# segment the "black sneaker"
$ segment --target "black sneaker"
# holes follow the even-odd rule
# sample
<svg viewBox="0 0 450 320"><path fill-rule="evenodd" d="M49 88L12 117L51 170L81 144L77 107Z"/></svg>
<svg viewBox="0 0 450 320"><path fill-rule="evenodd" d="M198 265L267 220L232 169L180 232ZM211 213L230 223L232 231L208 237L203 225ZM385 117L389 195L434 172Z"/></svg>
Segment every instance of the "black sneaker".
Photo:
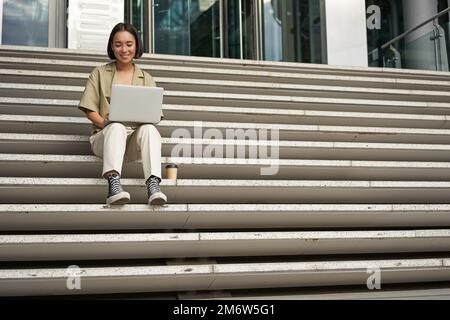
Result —
<svg viewBox="0 0 450 320"><path fill-rule="evenodd" d="M159 184L161 180L158 177L152 176L146 181L147 190L148 194L148 204L151 205L163 205L167 203L167 198L165 194L161 192Z"/></svg>
<svg viewBox="0 0 450 320"><path fill-rule="evenodd" d="M118 175L110 175L112 176L108 176L109 190L108 197L107 195L106 203L109 205L123 205L129 202L130 200L130 195L129 193L124 191L122 188L120 181L120 176Z"/></svg>

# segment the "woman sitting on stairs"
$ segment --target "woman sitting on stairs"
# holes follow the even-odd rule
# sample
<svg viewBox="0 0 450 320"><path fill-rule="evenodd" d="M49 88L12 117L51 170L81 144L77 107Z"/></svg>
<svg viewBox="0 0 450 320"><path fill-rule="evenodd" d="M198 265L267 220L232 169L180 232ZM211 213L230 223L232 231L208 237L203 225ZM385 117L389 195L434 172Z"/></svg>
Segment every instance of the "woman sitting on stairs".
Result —
<svg viewBox="0 0 450 320"><path fill-rule="evenodd" d="M93 130L90 140L93 153L103 159L103 178L107 179L109 184L109 191L106 201L107 205L124 205L130 200L130 194L122 189L120 179L124 158L131 161L141 158L145 177L149 205L164 205L167 201L167 197L161 192L159 184L161 180L161 137L154 125L146 124L136 127L131 127L118 123L108 124L109 101L112 84L156 87L156 85L152 77L134 64L134 59L140 58L143 54L143 47L142 42L135 27L127 23L119 23L113 29L110 35L107 49L108 55L113 62L96 68L90 75L80 102L79 107L93 124Z"/></svg>

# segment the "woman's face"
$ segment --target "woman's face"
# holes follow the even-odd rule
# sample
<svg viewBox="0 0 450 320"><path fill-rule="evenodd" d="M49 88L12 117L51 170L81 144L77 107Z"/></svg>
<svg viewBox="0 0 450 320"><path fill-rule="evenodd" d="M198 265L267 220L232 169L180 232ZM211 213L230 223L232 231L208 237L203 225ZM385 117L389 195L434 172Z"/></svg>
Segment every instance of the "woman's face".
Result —
<svg viewBox="0 0 450 320"><path fill-rule="evenodd" d="M133 35L127 31L120 31L115 34L113 40L112 45L112 49L117 60L119 62L123 64L127 64L132 62L135 56L136 52L136 43L135 39Z"/></svg>

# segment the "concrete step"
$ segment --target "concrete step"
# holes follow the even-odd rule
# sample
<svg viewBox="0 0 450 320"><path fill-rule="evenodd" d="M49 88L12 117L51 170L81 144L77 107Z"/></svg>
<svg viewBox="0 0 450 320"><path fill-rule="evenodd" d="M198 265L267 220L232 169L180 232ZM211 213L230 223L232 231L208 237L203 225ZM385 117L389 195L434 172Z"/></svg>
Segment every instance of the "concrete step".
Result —
<svg viewBox="0 0 450 320"><path fill-rule="evenodd" d="M295 141L302 140L345 142L357 141L361 142L398 143L431 143L444 144L448 142L450 129L426 129L404 128L378 127L344 126L300 125L253 123L219 122L163 120L156 126L162 137L209 139L243 139L255 140L259 139L272 141L283 140ZM86 135L91 133L92 126L88 119L81 117L60 117L38 116L12 115L0 114L0 125L3 133L26 133L49 134L82 134Z"/></svg>
<svg viewBox="0 0 450 320"><path fill-rule="evenodd" d="M16 98L0 97L0 113L4 114L23 115L31 115L54 116L66 116L73 117L80 116L80 111L78 108L79 100L59 99L48 99Z"/></svg>
<svg viewBox="0 0 450 320"><path fill-rule="evenodd" d="M130 204L125 206L111 207L99 204L85 205L87 204L0 204L0 231L72 231L93 230L160 230L231 229L235 230L248 229L291 229L302 230L315 229L324 230L332 228L413 228L417 227L426 228L450 228L450 204L444 204L400 204L396 205L378 204L308 204L172 204L162 207L152 207Z"/></svg>
<svg viewBox="0 0 450 320"><path fill-rule="evenodd" d="M16 269L0 270L0 296L64 295L97 294L106 293L156 292L235 289L250 288L278 288L343 285L366 285L368 279L375 270L380 270L383 283L404 283L438 281L448 281L450 277L450 262L448 258L439 259L407 259L339 261L297 262L225 264L189 264L173 266L157 266L153 265L130 267L125 267L55 268ZM78 282L71 278L79 278ZM70 291L76 287L81 289ZM77 284L80 286L67 286Z"/></svg>
<svg viewBox="0 0 450 320"><path fill-rule="evenodd" d="M268 147L269 148L278 147L280 159L311 159L334 160L402 161L439 161L444 162L450 160L450 144L405 144L342 142L322 141L254 141L250 140L188 139L163 138L162 156L170 156L174 147L178 145L191 145L191 155L186 152L186 156L195 156L195 148L201 145L220 146L232 146L236 148L246 146L243 153L248 158L250 148ZM72 135L0 133L0 148L4 153L31 154L92 155L88 135Z"/></svg>
<svg viewBox="0 0 450 320"><path fill-rule="evenodd" d="M162 137L210 139L208 138L222 139L257 140L257 139L273 141L282 140L297 141L301 140L347 142L357 141L361 142L404 143L447 144L450 138L450 129L424 129L380 127L308 125L285 125L261 123L238 123L216 122L164 120L156 125ZM66 134L87 135L91 133L92 126L87 118L81 117L66 117L11 115L0 114L0 124L2 133Z"/></svg>
<svg viewBox="0 0 450 320"><path fill-rule="evenodd" d="M183 75L183 72L194 74L202 73L206 76L218 75L214 79L223 79L230 75L253 76L251 80L272 82L274 78L292 78L297 83L305 81L305 83L324 82L322 81L341 83L346 80L357 86L382 86L388 88L395 86L408 86L420 87L435 91L438 86L450 86L446 72L432 72L420 70L365 68L352 68L338 67L326 65L259 61L227 59L217 59L163 55L144 55L143 59L138 62L144 70L148 70L153 74L161 70L167 72L171 71L178 76ZM41 65L40 70L69 70L75 72L90 70L99 65L109 62L103 54L91 55L81 55L77 52L64 51L60 52L38 52L40 48L36 48L30 53L16 52L8 52L1 48L0 55L6 67L14 64L31 69L36 65Z"/></svg>
<svg viewBox="0 0 450 320"><path fill-rule="evenodd" d="M228 80L202 79L161 76L155 76L154 79L158 85L168 91L194 91L230 93L242 94L271 95L284 95L306 97L340 98L365 99L380 99L380 94L384 100L441 102L448 102L450 93L446 91L427 90L419 89L414 90L381 88L359 87L331 85L293 84L288 84L272 82L260 82L236 80L232 81ZM90 73L71 73L67 72L23 70L17 69L0 69L0 81L7 83L14 83L48 85L84 86Z"/></svg>
<svg viewBox="0 0 450 320"><path fill-rule="evenodd" d="M205 80L182 78L154 77L157 84L169 91L197 91L202 90L206 92L217 92L243 94L268 95L287 95L295 97L316 97L327 98L380 100L380 94L383 100L405 101L448 102L450 93L443 91L417 90L394 89L380 88L350 87L325 85L297 84L260 83L245 81Z"/></svg>
<svg viewBox="0 0 450 320"><path fill-rule="evenodd" d="M448 114L450 104L447 97L444 102L422 101L409 101L361 99L318 97L310 97L286 95L282 95L254 94L221 93L219 88L217 92L195 91L182 91L166 90L164 94L164 104L187 105L222 106L233 107L265 108L274 109L275 104L277 109L318 110L327 111L372 112L382 113L386 112L393 113L417 113L418 108L420 108L420 113L429 111L435 113L439 110L440 114L444 113ZM9 83L0 83L0 93L2 97L13 98L43 99L62 100L79 100L84 90L84 86L47 85L35 84Z"/></svg>
<svg viewBox="0 0 450 320"><path fill-rule="evenodd" d="M178 173L178 179L256 179L267 180L271 179L336 180L395 180L450 181L450 162L375 161L327 160L292 159L222 158L197 158L163 157L162 162L163 171L166 164L175 163L179 166ZM95 178L101 176L103 160L95 156L71 155L21 154L0 154L0 177L44 177L77 178ZM143 174L141 161L125 162L122 177L141 179Z"/></svg>
<svg viewBox="0 0 450 320"><path fill-rule="evenodd" d="M403 204L448 203L448 195L450 191L450 182L446 181L365 181L343 180L188 180L178 179L177 181L164 179L161 185L163 191L168 197L169 203L174 204L187 203L198 204L203 203L210 204L233 203L249 204L292 203L331 203L354 204L370 203L381 204ZM0 177L1 203L9 204L18 203L26 204L39 203L53 203L57 204L66 203L102 203L106 199L107 183L104 179L76 178L42 178ZM131 203L147 204L147 196L143 179L122 179L122 185L132 196Z"/></svg>
<svg viewBox="0 0 450 320"><path fill-rule="evenodd" d="M450 230L445 229L437 230L367 231L273 232L209 232L200 233L196 232L180 233L139 233L67 234L23 235L0 235L0 261L18 262L25 261L105 260L122 259L156 259L167 258L277 256L341 254L433 252L447 251L450 246Z"/></svg>
<svg viewBox="0 0 450 320"><path fill-rule="evenodd" d="M0 133L0 149L6 153L22 153L35 154L33 153L66 154L91 155L92 153L89 141L89 136L85 135L52 135L30 134Z"/></svg>
<svg viewBox="0 0 450 320"><path fill-rule="evenodd" d="M103 206L107 191L106 181L97 178L101 169L101 160L91 155L88 140L91 125L76 108L88 74L96 66L108 62L105 55L74 51L0 46L0 259L7 266L0 270L0 295L55 295L252 289L365 284L372 266L382 268L382 283L450 281L450 261L444 254L449 248L450 209L448 202L450 170L448 74L424 71L334 67L326 66L169 56L147 55L139 62L167 90L164 109L166 118L158 127L163 137L163 163L177 162L180 166L178 181L163 180L162 188L169 198L169 205L148 207L140 162L126 164L127 179L122 180L125 189L131 193L132 204L118 207ZM201 147L224 146L243 149L246 158L210 159ZM250 146L245 147L246 137L254 147L280 147L279 161L249 159ZM69 261L92 266L82 270L82 290L67 290ZM270 164L280 166L279 175L262 177L260 170ZM173 149L180 146L192 147L183 154L172 154ZM202 258L197 261L171 261L162 258ZM240 137L226 136L227 130L242 133ZM270 136L251 135L267 130ZM219 263L203 257L219 257ZM171 137L177 128L182 135ZM379 253L380 259L367 258ZM407 252L415 259L404 259Z"/></svg>
<svg viewBox="0 0 450 320"><path fill-rule="evenodd" d="M450 115L445 115L390 113L352 112L314 110L276 109L265 108L233 107L190 105L182 105L164 104L163 108L166 119L177 120L206 121L215 121L219 120L230 122L270 123L293 124L351 125L366 126L421 128L435 128L439 129L450 128ZM78 117L82 114L78 107L79 100L61 100L14 98L0 98L0 113L14 115L59 116Z"/></svg>

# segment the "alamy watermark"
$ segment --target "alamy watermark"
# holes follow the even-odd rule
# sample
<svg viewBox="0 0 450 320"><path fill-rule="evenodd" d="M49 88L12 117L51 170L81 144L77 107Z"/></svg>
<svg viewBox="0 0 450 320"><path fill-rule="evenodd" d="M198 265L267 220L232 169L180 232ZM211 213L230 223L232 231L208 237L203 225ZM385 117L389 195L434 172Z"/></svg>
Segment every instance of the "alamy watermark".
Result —
<svg viewBox="0 0 450 320"><path fill-rule="evenodd" d="M174 130L171 135L172 139L185 139L191 143L179 143L173 147L171 154L172 158L183 157L206 158L214 158L216 164L225 164L227 160L232 159L260 159L259 163L265 166L260 168L260 175L276 175L279 170L279 149L280 145L278 129L226 129L222 130L214 128L204 130L202 121L196 121L194 123L193 138L191 131L181 128Z"/></svg>
<svg viewBox="0 0 450 320"><path fill-rule="evenodd" d="M377 5L370 5L367 9L366 13L371 15L367 18L367 28L370 30L380 30L381 28L381 8Z"/></svg>
<svg viewBox="0 0 450 320"><path fill-rule="evenodd" d="M366 284L368 289L371 290L381 290L381 269L377 266L372 266L367 268L367 274L371 275L367 278Z"/></svg>
<svg viewBox="0 0 450 320"><path fill-rule="evenodd" d="M67 268L66 272L68 277L66 281L66 286L68 290L81 290L81 277L83 272L82 271L79 266L73 265L72 265Z"/></svg>

